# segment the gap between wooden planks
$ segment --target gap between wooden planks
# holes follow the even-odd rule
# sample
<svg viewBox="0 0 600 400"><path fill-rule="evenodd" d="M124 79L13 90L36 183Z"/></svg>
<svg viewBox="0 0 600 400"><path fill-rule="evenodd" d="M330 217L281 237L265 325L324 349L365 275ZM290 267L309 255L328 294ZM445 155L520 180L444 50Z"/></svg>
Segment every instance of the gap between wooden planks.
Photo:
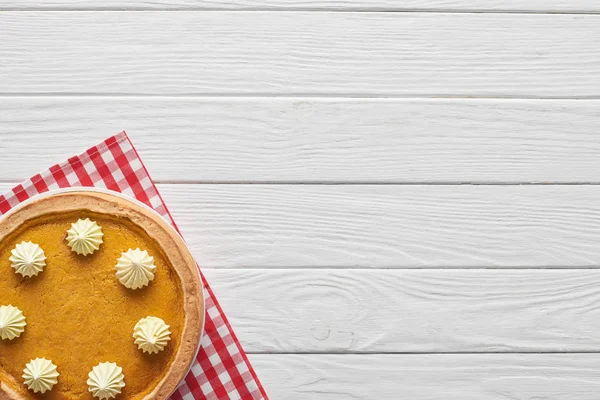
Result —
<svg viewBox="0 0 600 400"><path fill-rule="evenodd" d="M270 98L177 98L0 97L0 155L0 180L19 181L124 129L129 133L155 180L162 182L197 183L316 183L492 183L600 183L600 144L596 133L600 131L600 100L374 99ZM27 163L21 162L26 152Z"/></svg>
<svg viewBox="0 0 600 400"><path fill-rule="evenodd" d="M2 94L168 94L343 95L464 96L509 97L513 96L587 98L600 96L600 55L596 38L600 35L600 15L455 14L421 13L251 12L152 12L7 12L0 13L1 32L11 40L0 40L0 77Z"/></svg>

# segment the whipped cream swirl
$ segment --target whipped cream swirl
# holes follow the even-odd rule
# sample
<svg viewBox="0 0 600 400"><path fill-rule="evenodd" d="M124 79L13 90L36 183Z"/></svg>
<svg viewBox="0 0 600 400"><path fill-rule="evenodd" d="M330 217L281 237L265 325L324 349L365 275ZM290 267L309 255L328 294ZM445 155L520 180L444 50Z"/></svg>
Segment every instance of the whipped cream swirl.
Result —
<svg viewBox="0 0 600 400"><path fill-rule="evenodd" d="M152 354L164 350L171 338L170 326L165 323L161 318L150 316L140 319L135 326L133 336L135 340L134 343L144 352Z"/></svg>
<svg viewBox="0 0 600 400"><path fill-rule="evenodd" d="M11 262L11 267L15 269L15 272L27 277L37 276L43 269L46 265L46 257L43 250L40 246L29 241L18 244L16 246L11 252L11 256L9 259Z"/></svg>
<svg viewBox="0 0 600 400"><path fill-rule="evenodd" d="M11 305L2 305L0 308L0 338L4 340L11 340L21 335L24 331L26 325L26 319L21 310L18 308Z"/></svg>
<svg viewBox="0 0 600 400"><path fill-rule="evenodd" d="M85 219L80 219L75 223L72 224L70 229L68 230L66 239L69 246L77 254L86 256L91 254L98 250L103 242L103 237L104 235L100 226L95 222L87 218Z"/></svg>
<svg viewBox="0 0 600 400"><path fill-rule="evenodd" d="M37 358L27 363L22 376L24 382L28 387L31 390L36 393L44 393L52 389L55 384L57 384L59 374L56 366L51 361L44 358Z"/></svg>
<svg viewBox="0 0 600 400"><path fill-rule="evenodd" d="M88 389L94 397L98 397L100 399L110 399L116 397L117 394L121 393L122 388L125 387L124 376L122 369L115 363L107 362L103 362L94 367L88 375L87 383L89 387Z"/></svg>
<svg viewBox="0 0 600 400"><path fill-rule="evenodd" d="M138 248L134 250L130 249L127 252L123 252L121 256L117 261L115 268L117 277L122 284L128 288L133 289L137 289L148 285L154 278L154 272L156 271L156 267L154 264L154 258L150 256L146 250L143 251Z"/></svg>

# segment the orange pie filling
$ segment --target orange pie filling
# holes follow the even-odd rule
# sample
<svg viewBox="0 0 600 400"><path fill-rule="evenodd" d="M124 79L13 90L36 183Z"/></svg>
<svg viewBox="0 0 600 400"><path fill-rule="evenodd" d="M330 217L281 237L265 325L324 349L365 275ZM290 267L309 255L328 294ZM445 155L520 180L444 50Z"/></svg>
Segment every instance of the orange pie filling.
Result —
<svg viewBox="0 0 600 400"><path fill-rule="evenodd" d="M182 288L179 277L162 249L144 230L127 218L80 210L40 216L28 221L7 236L0 244L0 305L11 305L19 308L25 316L27 325L20 336L11 340L0 340L0 380L25 399L94 399L88 388L88 375L94 366L106 362L116 363L122 368L125 384L117 399L141 399L148 395L161 380L171 364L180 345L185 319ZM115 273L117 260L130 249L142 249L154 258L154 279L146 286L130 290L120 282ZM67 232L75 221L86 218L95 221L103 229L103 242L99 249L88 255L79 255L66 244ZM134 342L134 327L143 319L150 316L159 318L169 325L170 340L161 351L150 353L142 351ZM52 360L59 372L58 383L43 395L28 390L22 377L25 365L37 358ZM43 270L37 276L25 277L11 268L11 251L23 241L38 244L43 250L46 258Z"/></svg>

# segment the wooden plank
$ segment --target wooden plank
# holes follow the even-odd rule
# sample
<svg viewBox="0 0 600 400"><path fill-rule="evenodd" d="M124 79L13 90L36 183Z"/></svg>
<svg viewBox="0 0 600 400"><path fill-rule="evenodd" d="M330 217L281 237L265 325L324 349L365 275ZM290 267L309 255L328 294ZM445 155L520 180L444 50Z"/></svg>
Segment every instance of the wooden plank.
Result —
<svg viewBox="0 0 600 400"><path fill-rule="evenodd" d="M270 397L291 400L303 400L309 398L332 400L360 399L365 400L396 400L400 398L414 400L506 400L510 399L529 400L597 400L600 384L597 378L597 372L600 367L600 354L558 354L552 355L526 354L455 355L249 355L251 360Z"/></svg>
<svg viewBox="0 0 600 400"><path fill-rule="evenodd" d="M396 268L595 268L600 264L600 189L598 185L535 185L531 186L415 185L159 185L159 189L198 260L204 268L303 268L307 267Z"/></svg>
<svg viewBox="0 0 600 400"><path fill-rule="evenodd" d="M452 96L585 97L600 95L600 56L597 39L600 35L600 15L461 14L413 13L215 12L17 12L0 13L3 36L11 39L0 41L0 78L3 82L0 93L182 94L273 94L277 95L330 94L356 96Z"/></svg>
<svg viewBox="0 0 600 400"><path fill-rule="evenodd" d="M596 139L600 128L600 101L592 100L371 99L265 98L174 98L0 97L0 155L0 180L22 180L38 171L81 151L123 129L128 131L155 179L164 182L323 182L447 183L466 182L486 183L519 182L600 182L600 142ZM169 140L170 135L177 135L177 140Z"/></svg>
<svg viewBox="0 0 600 400"><path fill-rule="evenodd" d="M337 270L268 270L226 270L204 269L205 274L247 352L257 353L465 353L490 352L600 352L600 339L597 334L600 317L600 286L600 270L584 270Z"/></svg>
<svg viewBox="0 0 600 400"><path fill-rule="evenodd" d="M600 263L600 190L598 186L543 186L341 185L161 185L160 189L199 261L204 267L383 267L387 268L436 267L597 267Z"/></svg>
<svg viewBox="0 0 600 400"><path fill-rule="evenodd" d="M226 1L202 0L153 1L143 0L108 0L100 2L89 0L5 0L0 7L0 10L21 9L63 9L70 10L77 9L100 10L113 9L122 10L126 9L147 10L157 9L172 10L213 10L217 9L226 10L360 10L377 11L381 10L408 11L422 10L437 11L483 11L564 12L600 12L600 7L597 2L590 0L533 0L526 2L515 0L387 0L370 1L366 0L331 0L324 2L318 2L311 0L230 0Z"/></svg>

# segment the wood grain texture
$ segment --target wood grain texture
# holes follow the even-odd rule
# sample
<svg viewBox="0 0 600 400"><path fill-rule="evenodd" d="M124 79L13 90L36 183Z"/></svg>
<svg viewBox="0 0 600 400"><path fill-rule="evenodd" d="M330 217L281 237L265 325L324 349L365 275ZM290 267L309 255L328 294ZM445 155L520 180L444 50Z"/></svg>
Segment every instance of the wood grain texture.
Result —
<svg viewBox="0 0 600 400"><path fill-rule="evenodd" d="M203 268L453 268L596 268L600 263L600 188L595 185L522 186L422 185L181 185L163 184L158 187L196 258ZM3 183L0 188L7 191L12 184Z"/></svg>
<svg viewBox="0 0 600 400"><path fill-rule="evenodd" d="M94 10L117 9L168 9L213 10L217 9L234 10L302 10L306 9L327 10L385 10L408 11L420 10L443 11L504 11L565 12L596 12L600 11L598 3L592 0L532 0L525 2L518 0L381 0L374 1L364 0L330 0L326 1L304 0L229 0L225 1L203 0L150 1L146 0L108 0L100 2L91 0L5 0L0 7L0 10L15 9L85 9Z"/></svg>
<svg viewBox="0 0 600 400"><path fill-rule="evenodd" d="M600 25L600 15L450 14L420 13L211 12L4 12L0 14L2 35L11 39L0 41L0 93L178 94L273 94L278 95L329 94L359 96L452 96L587 97L600 95L600 54L597 50Z"/></svg>
<svg viewBox="0 0 600 400"><path fill-rule="evenodd" d="M0 22L0 177L0 192L19 180L124 128L131 134L174 215L272 399L367 400L598 400L600 347L598 324L600 245L600 185L442 185L446 183L599 183L600 73L600 4L591 0L431 0L327 0L206 0L146 1L7 0L0 7ZM72 11L101 9L122 10L117 12ZM213 183L262 183L229 185Z"/></svg>
<svg viewBox="0 0 600 400"><path fill-rule="evenodd" d="M596 139L600 128L600 101L592 100L371 99L275 98L70 98L0 97L0 180L21 180L126 128L156 181L167 182L320 182L452 183L461 182L491 183L518 182L600 182L600 142ZM27 154L27 163L22 163L23 154Z"/></svg>
<svg viewBox="0 0 600 400"><path fill-rule="evenodd" d="M437 267L597 267L600 263L600 186L456 186L334 185L161 185L160 190L201 265L207 267L383 267L388 268Z"/></svg>
<svg viewBox="0 0 600 400"><path fill-rule="evenodd" d="M302 400L309 398L328 400L396 400L400 398L416 400L597 400L600 384L597 377L600 366L600 354L560 354L552 355L484 354L477 355L250 355L250 359L269 394L273 399Z"/></svg>
<svg viewBox="0 0 600 400"><path fill-rule="evenodd" d="M318 270L225 270L203 269L246 350L254 353L412 353L541 352L600 352L600 307L600 271L596 270L333 270L322 269Z"/></svg>

